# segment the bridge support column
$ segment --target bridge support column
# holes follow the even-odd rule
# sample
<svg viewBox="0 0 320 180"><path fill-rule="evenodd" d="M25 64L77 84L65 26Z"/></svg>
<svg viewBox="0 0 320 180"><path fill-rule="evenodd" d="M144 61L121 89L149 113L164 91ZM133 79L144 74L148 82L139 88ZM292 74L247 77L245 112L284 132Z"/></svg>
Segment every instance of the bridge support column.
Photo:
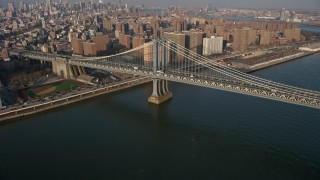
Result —
<svg viewBox="0 0 320 180"><path fill-rule="evenodd" d="M153 79L153 91L152 95L148 98L148 102L155 104L160 104L172 98L172 91L171 93L168 89L168 81L166 80L157 79Z"/></svg>
<svg viewBox="0 0 320 180"><path fill-rule="evenodd" d="M52 68L53 74L57 75L59 77L66 79L76 79L71 71L71 67L68 63L68 59L66 58L56 57L54 61L52 61Z"/></svg>
<svg viewBox="0 0 320 180"><path fill-rule="evenodd" d="M172 94L168 89L168 82L169 81L161 79L155 78L153 80L153 91L152 95L148 98L148 102L155 104L160 104L172 98ZM167 50L168 49L164 47L159 45L159 44L155 39L153 42L153 73L157 73L160 71L165 73L167 61L166 55L168 54Z"/></svg>

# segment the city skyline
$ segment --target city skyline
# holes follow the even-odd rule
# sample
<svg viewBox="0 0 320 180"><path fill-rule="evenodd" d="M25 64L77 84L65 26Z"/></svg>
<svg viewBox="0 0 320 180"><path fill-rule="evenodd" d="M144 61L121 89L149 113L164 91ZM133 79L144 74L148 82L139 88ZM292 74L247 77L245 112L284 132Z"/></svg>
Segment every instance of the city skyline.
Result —
<svg viewBox="0 0 320 180"><path fill-rule="evenodd" d="M224 8L249 8L270 9L268 8L277 9L283 8L298 9L319 9L320 5L320 2L316 0L306 0L301 3L301 0L281 0L280 2L276 0L236 0L238 1L232 0L218 0L213 1L207 0L194 1L190 0L165 0L161 1L153 0L122 0L121 3L124 4L131 4L133 5L142 3L147 6L155 6L164 7L172 5L178 6L191 7L197 8L206 6L210 3L212 3L213 7ZM42 0L24 0L24 2L29 3L41 2L45 2L45 0L41 1ZM1 6L6 8L8 2L12 2L12 0L9 1L5 1L1 2ZM119 3L119 0L112 0L110 1L105 1L103 2ZM78 0L69 0L70 3L81 2ZM16 5L21 1L19 0L13 0ZM98 2L98 0L93 0L93 2ZM54 2L59 2L57 1L51 1Z"/></svg>

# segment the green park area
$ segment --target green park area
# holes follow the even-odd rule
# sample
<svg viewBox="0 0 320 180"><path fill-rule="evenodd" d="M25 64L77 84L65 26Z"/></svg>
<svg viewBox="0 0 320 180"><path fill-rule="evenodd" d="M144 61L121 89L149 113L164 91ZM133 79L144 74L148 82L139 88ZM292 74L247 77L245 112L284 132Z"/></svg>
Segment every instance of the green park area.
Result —
<svg viewBox="0 0 320 180"><path fill-rule="evenodd" d="M45 97L51 95L68 92L73 90L81 85L79 82L73 81L60 81L50 84L48 84L41 86L34 87L26 90L26 94L31 98L40 97Z"/></svg>

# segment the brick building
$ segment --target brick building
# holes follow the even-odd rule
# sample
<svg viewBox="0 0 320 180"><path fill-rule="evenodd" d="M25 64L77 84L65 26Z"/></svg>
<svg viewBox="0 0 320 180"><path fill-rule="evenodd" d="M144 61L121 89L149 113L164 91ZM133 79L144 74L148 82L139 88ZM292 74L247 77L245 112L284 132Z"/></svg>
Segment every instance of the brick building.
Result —
<svg viewBox="0 0 320 180"><path fill-rule="evenodd" d="M94 42L88 41L87 42L83 42L84 54L84 56L95 56L97 55L96 44Z"/></svg>
<svg viewBox="0 0 320 180"><path fill-rule="evenodd" d="M71 44L72 44L73 54L82 55L83 55L84 51L83 42L81 39L72 39Z"/></svg>

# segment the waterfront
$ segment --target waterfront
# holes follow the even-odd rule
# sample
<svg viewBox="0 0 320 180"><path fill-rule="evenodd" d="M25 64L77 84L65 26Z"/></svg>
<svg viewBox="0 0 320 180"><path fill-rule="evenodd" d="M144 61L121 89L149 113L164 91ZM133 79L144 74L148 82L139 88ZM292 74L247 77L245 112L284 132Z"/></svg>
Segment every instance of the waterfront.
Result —
<svg viewBox="0 0 320 180"><path fill-rule="evenodd" d="M44 111L81 101L104 94L116 91L118 91L145 83L152 81L145 77L137 77L139 78L134 78L126 80L123 80L120 82L113 83L106 86L100 87L92 87L88 89L82 90L82 92L79 88L77 92L70 92L63 95L60 94L57 99L51 98L53 99L45 98L42 100L36 101L30 104L26 105L21 105L21 107L15 107L10 110L4 111L0 111L0 122L5 121L16 119L30 115L32 115ZM43 89L43 85L41 88Z"/></svg>
<svg viewBox="0 0 320 180"><path fill-rule="evenodd" d="M0 179L224 179L320 179L320 173L320 111L309 108L242 95L193 86L175 83L170 83L170 89L173 93L173 99L159 106L148 104L147 99L152 90L151 84L145 85L115 93L109 94L68 106L42 113L16 121L0 125ZM320 53L255 72L255 75L268 79L305 88L320 90L319 70L320 66Z"/></svg>

